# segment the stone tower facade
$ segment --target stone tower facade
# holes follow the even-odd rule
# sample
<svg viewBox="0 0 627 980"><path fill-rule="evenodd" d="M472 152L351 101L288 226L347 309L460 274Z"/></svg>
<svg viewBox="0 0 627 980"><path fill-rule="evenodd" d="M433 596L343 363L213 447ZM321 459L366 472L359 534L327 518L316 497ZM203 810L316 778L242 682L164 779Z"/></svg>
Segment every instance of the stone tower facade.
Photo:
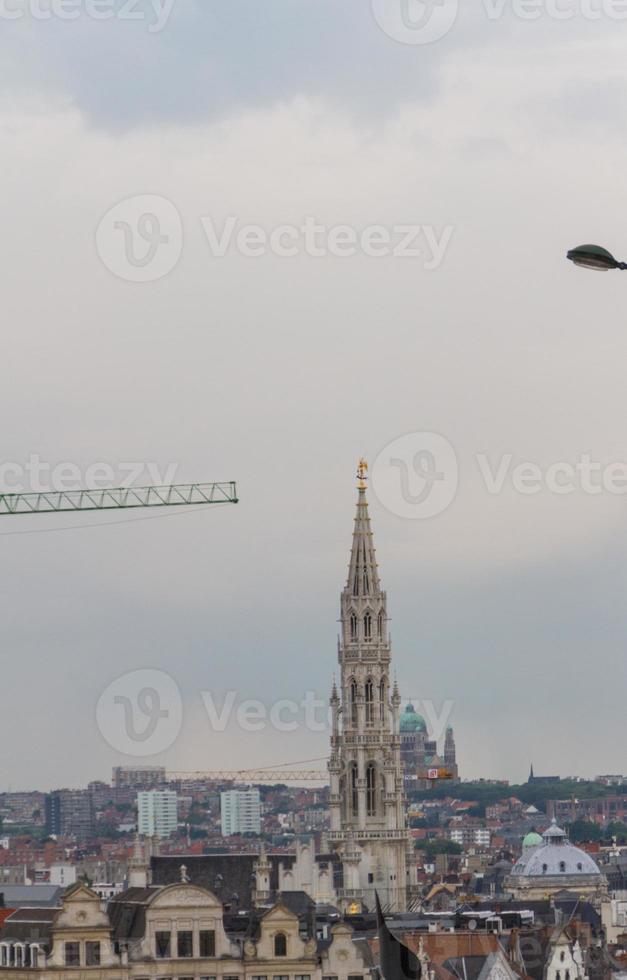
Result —
<svg viewBox="0 0 627 980"><path fill-rule="evenodd" d="M340 688L334 683L331 699L332 719L331 753L329 762L330 784L330 843L342 856L345 883L339 897L344 910L364 906L373 909L375 889L383 906L395 911L407 909L415 874L411 837L406 827L399 728L400 698L396 685L390 682L391 647L388 626L387 597L381 586L374 548L366 495L367 465L362 461L359 468L358 499L347 583L341 595L341 632L338 644Z"/></svg>

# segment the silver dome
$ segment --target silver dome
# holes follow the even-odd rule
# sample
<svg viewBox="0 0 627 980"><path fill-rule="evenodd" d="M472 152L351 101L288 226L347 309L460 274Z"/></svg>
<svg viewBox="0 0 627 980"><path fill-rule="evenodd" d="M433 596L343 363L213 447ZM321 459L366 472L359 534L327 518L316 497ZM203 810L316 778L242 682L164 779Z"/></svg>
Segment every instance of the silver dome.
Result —
<svg viewBox="0 0 627 980"><path fill-rule="evenodd" d="M590 855L570 843L564 831L559 828L554 820L543 836L543 844L536 847L529 853L523 855L514 866L511 873L516 876L531 877L558 876L562 875L577 876L601 876L600 870Z"/></svg>

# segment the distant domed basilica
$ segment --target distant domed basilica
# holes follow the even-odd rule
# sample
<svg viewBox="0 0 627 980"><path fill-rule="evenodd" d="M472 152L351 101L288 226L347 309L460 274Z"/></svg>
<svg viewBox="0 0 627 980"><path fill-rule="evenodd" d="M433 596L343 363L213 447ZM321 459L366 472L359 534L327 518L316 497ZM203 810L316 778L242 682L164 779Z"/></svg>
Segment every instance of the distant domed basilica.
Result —
<svg viewBox="0 0 627 980"><path fill-rule="evenodd" d="M505 883L506 890L511 891L516 898L541 899L560 891L571 891L579 895L591 895L602 894L607 887L607 883L598 866L588 853L570 843L566 834L553 820L550 826L541 836L534 832L527 834L523 841L523 851Z"/></svg>
<svg viewBox="0 0 627 980"><path fill-rule="evenodd" d="M437 742L430 738L425 720L415 709L413 703L408 703L400 717L401 759L403 763L406 789L414 788L422 789L432 785L433 780L428 778L429 772L439 771L439 779L444 772L448 773L454 782L459 782L454 735L451 727L447 727L442 756L438 754Z"/></svg>

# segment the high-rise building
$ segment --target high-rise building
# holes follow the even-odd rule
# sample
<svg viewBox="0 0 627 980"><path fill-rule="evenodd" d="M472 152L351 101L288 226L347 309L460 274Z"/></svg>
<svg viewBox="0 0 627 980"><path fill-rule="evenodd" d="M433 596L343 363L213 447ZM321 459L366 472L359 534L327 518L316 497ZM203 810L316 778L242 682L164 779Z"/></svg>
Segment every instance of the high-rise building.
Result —
<svg viewBox="0 0 627 980"><path fill-rule="evenodd" d="M166 771L165 767L157 766L137 766L133 767L127 766L117 766L113 768L112 777L112 785L116 789L136 788L134 789L146 788L146 789L164 784L166 781Z"/></svg>
<svg viewBox="0 0 627 980"><path fill-rule="evenodd" d="M151 790L139 792L137 796L138 812L138 833L143 836L164 838L169 836L176 831L178 824L178 797L176 792L169 790L162 791Z"/></svg>
<svg viewBox="0 0 627 980"><path fill-rule="evenodd" d="M47 833L56 836L71 836L82 840L92 835L94 830L94 813L91 795L88 790L59 789L47 794L45 801L45 824Z"/></svg>
<svg viewBox="0 0 627 980"><path fill-rule="evenodd" d="M258 788L244 791L236 790L221 792L221 831L223 837L248 833L261 834L261 807L260 794Z"/></svg>
<svg viewBox="0 0 627 980"><path fill-rule="evenodd" d="M390 681L391 649L388 628L387 597L380 584L366 496L367 465L361 460L359 468L358 497L347 583L341 595L341 633L338 644L340 671L340 692L334 683L331 697L332 719L331 753L329 762L330 784L330 843L342 854L343 886L339 897L343 908L355 911L363 904L374 909L376 889L383 904L393 910L404 910L417 879L411 837L406 825L399 725L400 697L396 684Z"/></svg>

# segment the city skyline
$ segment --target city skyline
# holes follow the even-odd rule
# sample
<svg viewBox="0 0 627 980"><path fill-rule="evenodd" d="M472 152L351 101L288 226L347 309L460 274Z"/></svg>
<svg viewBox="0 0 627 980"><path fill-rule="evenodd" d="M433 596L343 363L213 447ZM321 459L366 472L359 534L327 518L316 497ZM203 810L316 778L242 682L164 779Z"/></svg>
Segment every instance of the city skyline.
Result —
<svg viewBox="0 0 627 980"><path fill-rule="evenodd" d="M200 692L210 690L219 706L230 689L242 700L329 696L335 662L338 604L350 543L354 463L363 454L372 464L371 512L389 604L399 686L404 697L453 702L461 774L526 778L531 760L539 772L594 774L600 769L623 771L627 553L625 486L623 276L593 276L565 261L567 248L594 240L624 255L622 164L627 158L620 85L627 80L619 12L609 0L591 17L589 4L528 4L473 0L457 7L455 24L439 39L398 36L398 0L356 0L141 4L143 19L89 17L35 16L30 2L14 1L20 17L2 20L0 78L5 339L1 373L6 416L0 482L9 492L62 482L177 482L236 479L239 506L180 515L18 517L0 523L4 562L0 739L15 746L0 773L0 785L53 787L107 776L120 759L98 732L97 705L112 681L131 670L150 669L171 674L181 693L186 723L166 762L172 769L272 763L327 755L326 733L210 733ZM456 466L446 508L414 518L376 489L376 461L385 457L398 486L418 453L435 446Z"/></svg>
<svg viewBox="0 0 627 980"><path fill-rule="evenodd" d="M324 769L323 761L328 754L328 740L330 733L328 698L320 687L295 692L286 686L275 699L257 699L252 692L232 686L219 693L209 687L197 691L196 703L187 699L177 683L181 697L181 732L163 752L145 755L144 747L138 741L139 755L116 755L115 746L107 745L112 764L164 764L171 772L201 769L243 769L301 760L292 747L295 740L307 757L307 747L318 746L322 749L318 768ZM563 764L562 746L553 755L537 750L523 761L524 771L514 776L507 770L482 769L480 764L474 767L465 746L468 741L463 722L458 721L457 704L446 704L446 698L412 694L400 685L402 706L411 701L424 714L429 730L438 740L441 751L446 725L453 724L456 728L460 745L458 749L462 779L485 778L504 778L513 783L526 781L529 764L535 762L536 773L557 772L562 775L593 778L601 771L620 771L620 753L616 757L617 765L604 764L589 772ZM232 758L233 762L216 764L203 763L196 743L190 752L189 715L199 732L205 729L208 750L214 738L232 746L233 756L227 756L222 749L216 756L221 759ZM60 785L78 786L94 779L109 779L109 770L87 771L82 783L60 779L53 783L15 784L14 789L51 789ZM390 562L382 559L378 549L377 556L385 585L391 576ZM158 684L159 676L173 678L177 675L167 665L154 671ZM494 739L489 719L482 721L482 736L487 740ZM141 730L149 719L138 712L132 722ZM393 667L407 667L407 660L395 653ZM164 700L157 707L171 706L167 689L158 694ZM251 761L247 749L254 739L257 754ZM122 715L117 709L112 717L117 727L121 727ZM97 736L107 744L107 729L101 727ZM290 752L286 753L285 732L290 734ZM376 495L369 489L369 502L377 505ZM336 672L335 664L331 661L329 679ZM465 706L472 713L474 705L467 700ZM121 675L121 690L125 690L125 675ZM318 661L326 673L326 660ZM273 712L278 703L280 709L275 718ZM394 609L394 593L389 602ZM108 701L112 702L116 695L108 695ZM354 487L355 479L347 482Z"/></svg>

